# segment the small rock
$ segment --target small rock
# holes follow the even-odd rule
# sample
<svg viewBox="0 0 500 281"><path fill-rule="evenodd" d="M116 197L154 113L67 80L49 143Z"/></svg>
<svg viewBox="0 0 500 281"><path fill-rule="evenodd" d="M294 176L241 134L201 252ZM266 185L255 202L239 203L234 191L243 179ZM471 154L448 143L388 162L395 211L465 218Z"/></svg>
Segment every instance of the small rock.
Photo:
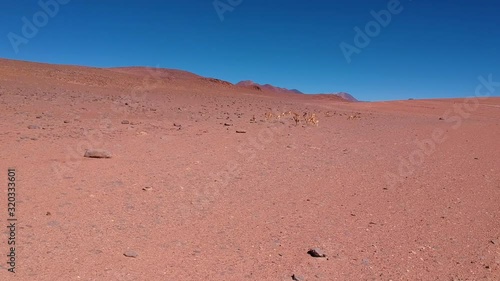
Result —
<svg viewBox="0 0 500 281"><path fill-rule="evenodd" d="M71 123L69 122L71 121L67 120L62 121L67 124L67 123Z"/></svg>
<svg viewBox="0 0 500 281"><path fill-rule="evenodd" d="M105 150L99 149L87 149L85 152L84 157L89 158L110 158L112 157L111 153Z"/></svg>
<svg viewBox="0 0 500 281"><path fill-rule="evenodd" d="M224 123L224 126L233 126L233 124L229 123Z"/></svg>
<svg viewBox="0 0 500 281"><path fill-rule="evenodd" d="M292 280L297 281L303 281L305 280L304 277L293 274L291 277L292 277Z"/></svg>
<svg viewBox="0 0 500 281"><path fill-rule="evenodd" d="M41 128L37 125L30 125L29 124L28 129L39 129Z"/></svg>
<svg viewBox="0 0 500 281"><path fill-rule="evenodd" d="M173 126L180 128L182 127L182 125L178 123L174 123Z"/></svg>
<svg viewBox="0 0 500 281"><path fill-rule="evenodd" d="M136 258L138 255L138 253L133 250L129 250L125 252L124 255L125 257Z"/></svg>
<svg viewBox="0 0 500 281"><path fill-rule="evenodd" d="M321 249L317 248L314 248L310 249L307 253L311 256L317 258L327 257L326 256L326 255Z"/></svg>
<svg viewBox="0 0 500 281"><path fill-rule="evenodd" d="M120 122L122 123L120 124L125 124L123 125L127 124L130 124L130 121L128 120L124 120Z"/></svg>
<svg viewBox="0 0 500 281"><path fill-rule="evenodd" d="M500 240L498 239L492 239L494 240L490 240L490 244L491 243L495 245L500 245Z"/></svg>
<svg viewBox="0 0 500 281"><path fill-rule="evenodd" d="M146 191L151 191L152 189L153 188L148 186L146 187L145 187L141 190Z"/></svg>
<svg viewBox="0 0 500 281"><path fill-rule="evenodd" d="M236 130L236 133L246 133L246 131L244 130Z"/></svg>

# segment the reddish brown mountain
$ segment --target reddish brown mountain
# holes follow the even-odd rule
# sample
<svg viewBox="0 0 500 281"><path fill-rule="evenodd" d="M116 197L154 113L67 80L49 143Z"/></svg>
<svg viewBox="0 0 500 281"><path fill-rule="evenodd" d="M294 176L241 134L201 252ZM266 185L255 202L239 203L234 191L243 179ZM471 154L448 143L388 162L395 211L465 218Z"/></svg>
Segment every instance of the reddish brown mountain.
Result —
<svg viewBox="0 0 500 281"><path fill-rule="evenodd" d="M288 94L305 94L297 89L289 89L278 87L268 84L262 85L249 80L245 80L247 81L242 81L236 84L238 86L261 91L267 91L275 93ZM348 93L342 92L337 93L321 94L312 94L322 99L342 100L347 101L356 102L358 100Z"/></svg>
<svg viewBox="0 0 500 281"><path fill-rule="evenodd" d="M245 80L247 81L242 81L236 84L238 86L253 89L259 90L268 91L276 93L293 94L304 94L298 90L294 89L290 90L291 89L282 88L267 84L262 85L249 80Z"/></svg>
<svg viewBox="0 0 500 281"><path fill-rule="evenodd" d="M317 94L317 96L323 96L327 98L329 96L334 96L339 97L347 101L353 102L357 102L358 100L350 94L348 93L342 92L338 92L340 93L335 93L321 94Z"/></svg>

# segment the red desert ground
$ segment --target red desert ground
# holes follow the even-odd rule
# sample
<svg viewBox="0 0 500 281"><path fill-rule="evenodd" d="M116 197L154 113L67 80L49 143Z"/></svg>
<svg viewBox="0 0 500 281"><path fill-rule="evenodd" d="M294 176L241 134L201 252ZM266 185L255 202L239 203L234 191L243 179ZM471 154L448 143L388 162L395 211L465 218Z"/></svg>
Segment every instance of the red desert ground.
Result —
<svg viewBox="0 0 500 281"><path fill-rule="evenodd" d="M483 96L467 99L410 100L385 102L355 102L348 94L312 95L246 81L236 85L217 79L202 77L185 71L137 67L125 68L94 68L33 63L1 59L0 64L0 139L1 203L0 216L2 220L0 280L362 280L500 280L500 97L488 97L488 76L477 82Z"/></svg>

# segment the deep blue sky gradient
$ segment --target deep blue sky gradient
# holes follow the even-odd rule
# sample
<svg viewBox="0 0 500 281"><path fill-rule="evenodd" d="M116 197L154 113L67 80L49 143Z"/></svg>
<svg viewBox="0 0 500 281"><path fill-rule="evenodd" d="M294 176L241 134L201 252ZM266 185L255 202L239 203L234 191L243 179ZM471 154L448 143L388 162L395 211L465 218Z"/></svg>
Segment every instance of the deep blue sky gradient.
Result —
<svg viewBox="0 0 500 281"><path fill-rule="evenodd" d="M26 44L20 45L16 55L7 35L12 32L22 36L23 16L31 20L36 12L41 10L37 1L3 1L0 5L0 57L30 61L103 67L122 66L156 66L186 70L205 76L220 78L234 83L246 79L288 88L295 88L308 93L348 92L359 99L368 101L419 98L462 97L473 95L478 76L492 74L495 81L500 81L500 15L500 0L455 1L401 0L402 12L392 16L392 20L360 53L352 56L352 62L348 64L339 47L340 42L354 44L354 26L362 28L373 19L369 11L387 9L388 0L315 1L269 0L245 0L231 12L224 13L224 21L220 20L211 0L186 1L72 0L67 5L61 5L58 13Z"/></svg>

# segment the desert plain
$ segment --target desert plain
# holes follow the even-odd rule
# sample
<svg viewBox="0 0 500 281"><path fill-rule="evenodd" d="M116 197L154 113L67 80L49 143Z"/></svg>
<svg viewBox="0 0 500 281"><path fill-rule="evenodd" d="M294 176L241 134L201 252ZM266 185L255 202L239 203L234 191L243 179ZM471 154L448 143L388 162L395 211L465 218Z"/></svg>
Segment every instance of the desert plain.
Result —
<svg viewBox="0 0 500 281"><path fill-rule="evenodd" d="M8 227L8 169L15 169L16 217L15 274L9 271L9 229L4 226L0 232L0 280L411 280L500 280L500 97L493 97L494 89L485 77L470 88L471 98L372 102L354 102L337 95L306 95L284 90L278 91L247 84L235 85L218 79L199 76L185 71L142 67L102 68L45 64L0 59L0 220ZM104 159L83 157L88 150L103 150L112 156ZM325 257L313 257L307 252L317 248Z"/></svg>

